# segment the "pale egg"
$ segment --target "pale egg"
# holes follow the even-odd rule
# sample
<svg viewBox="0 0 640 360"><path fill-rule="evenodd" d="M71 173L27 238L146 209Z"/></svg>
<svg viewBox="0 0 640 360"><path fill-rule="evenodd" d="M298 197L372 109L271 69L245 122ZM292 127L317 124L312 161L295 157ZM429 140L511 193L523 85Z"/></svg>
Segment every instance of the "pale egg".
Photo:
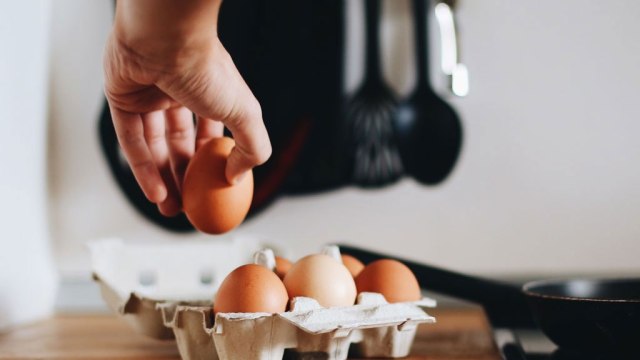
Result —
<svg viewBox="0 0 640 360"><path fill-rule="evenodd" d="M350 272L342 263L327 255L319 254L304 257L295 263L289 270L284 278L284 283L290 298L301 296L312 298L316 300L322 307L350 306L354 304L356 296L356 288L354 280Z"/></svg>

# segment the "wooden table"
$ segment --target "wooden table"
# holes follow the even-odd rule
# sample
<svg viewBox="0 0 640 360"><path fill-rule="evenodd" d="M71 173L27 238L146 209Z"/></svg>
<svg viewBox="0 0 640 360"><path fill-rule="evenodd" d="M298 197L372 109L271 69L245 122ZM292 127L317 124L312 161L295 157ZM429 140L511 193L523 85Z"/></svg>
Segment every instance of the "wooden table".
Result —
<svg viewBox="0 0 640 360"><path fill-rule="evenodd" d="M123 360L162 359L180 359L174 342L152 340L136 334L121 320L114 316L100 315L65 315L0 334L0 359L84 359L88 360L101 359ZM487 322L480 309L435 309L429 312L436 316L438 323L434 325L424 325L419 328L411 355L408 359L421 360L499 360L500 357L494 347Z"/></svg>

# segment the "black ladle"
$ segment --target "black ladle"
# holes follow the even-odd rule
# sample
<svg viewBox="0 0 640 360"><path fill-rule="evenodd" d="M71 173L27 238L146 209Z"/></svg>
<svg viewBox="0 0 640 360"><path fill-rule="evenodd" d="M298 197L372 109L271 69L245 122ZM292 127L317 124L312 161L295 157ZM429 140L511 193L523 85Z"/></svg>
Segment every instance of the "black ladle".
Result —
<svg viewBox="0 0 640 360"><path fill-rule="evenodd" d="M341 252L358 258L365 264L379 259L388 258L399 260L407 265L415 274L422 288L482 304L492 324L496 327L527 327L535 324L564 352L610 359L640 359L640 278L626 279L584 279L537 281L526 283L523 287L465 275L429 266L387 255L345 245L339 244Z"/></svg>
<svg viewBox="0 0 640 360"><path fill-rule="evenodd" d="M405 172L411 175L421 183L431 185L440 183L450 174L459 156L463 139L463 133L460 119L452 107L438 96L431 87L429 73L427 23L427 0L413 0L413 6L415 31L417 63L417 85L412 94L397 107L394 118L394 123Z"/></svg>

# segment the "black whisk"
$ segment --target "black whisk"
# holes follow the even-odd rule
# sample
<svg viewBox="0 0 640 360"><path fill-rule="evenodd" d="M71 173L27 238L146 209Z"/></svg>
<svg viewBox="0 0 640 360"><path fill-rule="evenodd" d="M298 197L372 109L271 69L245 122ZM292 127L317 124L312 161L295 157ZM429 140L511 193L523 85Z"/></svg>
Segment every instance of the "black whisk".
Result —
<svg viewBox="0 0 640 360"><path fill-rule="evenodd" d="M383 79L380 61L379 31L380 9L380 0L364 0L366 15L366 69L364 81L361 86L347 103L345 110L345 119L347 142L350 158L351 180L362 187L376 187L388 184L400 178L403 171L402 162L399 151L395 143L393 116L397 103L392 92L385 83Z"/></svg>

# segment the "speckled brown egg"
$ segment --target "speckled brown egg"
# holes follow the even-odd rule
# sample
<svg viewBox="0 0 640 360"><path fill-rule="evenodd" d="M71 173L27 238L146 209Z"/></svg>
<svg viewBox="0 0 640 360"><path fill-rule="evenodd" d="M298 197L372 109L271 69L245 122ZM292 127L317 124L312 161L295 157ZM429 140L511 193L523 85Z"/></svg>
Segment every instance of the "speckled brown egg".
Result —
<svg viewBox="0 0 640 360"><path fill-rule="evenodd" d="M288 303L288 296L287 291L283 283L276 274L263 266L253 264L249 264L238 267L227 276L221 284L215 297L213 307L214 313L251 313L255 312L276 313L285 311Z"/></svg>
<svg viewBox="0 0 640 360"><path fill-rule="evenodd" d="M358 292L374 292L381 293L389 303L416 301L421 299L421 293L419 284L413 272L404 264L398 261L389 259L381 259L373 262L367 265L360 273L355 280Z"/></svg>
<svg viewBox="0 0 640 360"><path fill-rule="evenodd" d="M219 234L227 232L238 226L245 218L249 210L253 195L253 177L250 171L239 183L232 185L226 180L225 170L227 159L235 144L233 139L226 137L212 139L199 148L187 167L183 184L182 196L184 212L194 227L203 232L211 234Z"/></svg>

